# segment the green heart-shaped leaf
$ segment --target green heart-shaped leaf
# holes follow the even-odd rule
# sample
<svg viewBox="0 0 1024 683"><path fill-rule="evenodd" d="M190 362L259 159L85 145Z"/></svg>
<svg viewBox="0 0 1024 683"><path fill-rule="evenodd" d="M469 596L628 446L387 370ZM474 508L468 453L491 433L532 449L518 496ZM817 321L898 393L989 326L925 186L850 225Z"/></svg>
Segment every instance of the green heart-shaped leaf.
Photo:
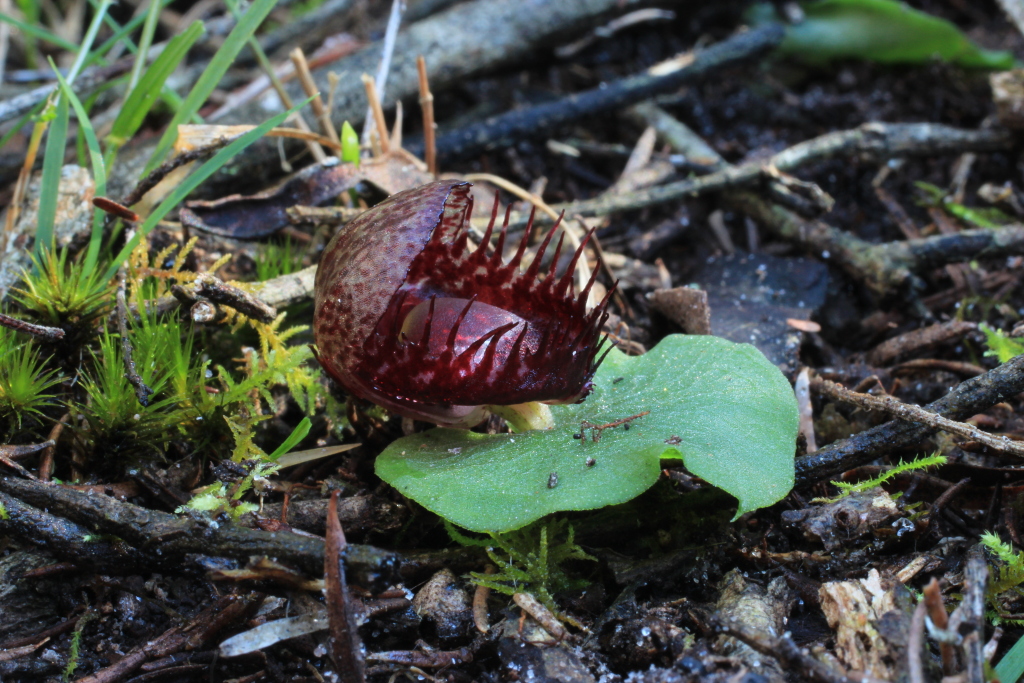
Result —
<svg viewBox="0 0 1024 683"><path fill-rule="evenodd" d="M786 495L793 485L793 463L798 417L794 394L786 378L755 347L714 337L672 335L642 357L629 357L613 349L594 378L595 389L582 405L552 406L554 429L513 434L486 435L455 429L436 429L395 440L377 459L376 470L380 477L428 509L462 527L479 532L502 532L521 527L551 512L592 509L628 501L653 485L659 476L662 458L681 459L691 472L739 499L738 514L774 503ZM594 443L591 430L580 430L583 421L602 425L645 412L649 413L630 422L628 431L621 426L604 430ZM582 431L586 439L574 439Z"/></svg>

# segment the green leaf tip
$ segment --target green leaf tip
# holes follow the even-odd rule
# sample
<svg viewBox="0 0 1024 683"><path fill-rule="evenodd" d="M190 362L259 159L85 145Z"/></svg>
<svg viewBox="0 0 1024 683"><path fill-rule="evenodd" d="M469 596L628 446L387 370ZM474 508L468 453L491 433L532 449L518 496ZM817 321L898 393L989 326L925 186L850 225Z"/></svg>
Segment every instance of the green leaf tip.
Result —
<svg viewBox="0 0 1024 683"><path fill-rule="evenodd" d="M550 407L555 423L551 430L489 435L453 429L437 429L396 440L377 458L376 473L406 496L455 524L474 531L498 533L519 528L552 512L595 509L628 501L651 487L660 475L663 459L682 460L689 471L738 498L737 515L778 502L792 489L798 416L795 396L785 376L754 347L714 337L672 335L642 357L629 357L613 349L594 377L594 391L583 404ZM619 424L602 429L583 426Z"/></svg>
<svg viewBox="0 0 1024 683"><path fill-rule="evenodd" d="M1015 60L1011 52L981 49L951 22L912 8L896 0L817 0L800 4L804 14L803 22L787 26L786 38L778 50L781 54L798 58L806 63L820 65L840 59L862 59L885 63L923 64L938 59L969 68L1006 70L1014 67ZM779 19L770 3L758 3L748 11L747 20L756 25Z"/></svg>

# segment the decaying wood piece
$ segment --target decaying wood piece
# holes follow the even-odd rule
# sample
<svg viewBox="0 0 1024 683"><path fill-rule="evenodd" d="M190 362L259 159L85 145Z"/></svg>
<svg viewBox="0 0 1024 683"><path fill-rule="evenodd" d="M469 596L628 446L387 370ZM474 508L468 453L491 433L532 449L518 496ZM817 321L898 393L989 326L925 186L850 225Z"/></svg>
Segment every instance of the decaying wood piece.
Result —
<svg viewBox="0 0 1024 683"><path fill-rule="evenodd" d="M251 616L263 601L264 595L255 592L244 595L225 595L207 607L182 627L172 627L155 639L137 646L115 663L91 675L77 679L81 683L112 683L123 680L143 666L146 662L162 658L180 652L198 649L210 641L222 630L233 626Z"/></svg>
<svg viewBox="0 0 1024 683"><path fill-rule="evenodd" d="M795 597L787 586L784 578L773 579L766 587L746 580L740 571L733 569L720 582L721 592L715 606L716 619L723 624L733 625L743 630L768 633L774 635L783 634ZM778 661L767 660L751 647L731 636L722 635L716 643L716 649L722 654L742 660L755 672L763 676L769 681L781 683L786 680L785 674Z"/></svg>
<svg viewBox="0 0 1024 683"><path fill-rule="evenodd" d="M855 539L870 533L875 529L888 525L900 515L900 511L888 493L879 487L847 496L835 502L784 511L782 515L783 524L800 528L805 538L822 543L827 550L832 551Z"/></svg>
<svg viewBox="0 0 1024 683"><path fill-rule="evenodd" d="M836 632L836 655L851 672L862 673L878 679L894 681L901 679L906 669L907 635L909 631L912 609L911 594L900 583L881 576L877 570L871 568L866 579L826 582L819 591L821 607L831 628Z"/></svg>
<svg viewBox="0 0 1024 683"><path fill-rule="evenodd" d="M866 357L868 363L875 366L885 366L907 355L923 350L930 349L941 344L962 339L964 335L977 329L977 324L969 321L955 320L947 322L940 323L917 329L886 340L870 351Z"/></svg>
<svg viewBox="0 0 1024 683"><path fill-rule="evenodd" d="M950 617L948 631L962 636L962 655L967 683L982 683L986 681L984 652L986 619L985 614L986 601L985 594L989 571L981 546L975 545L968 552L964 575L963 600Z"/></svg>
<svg viewBox="0 0 1024 683"><path fill-rule="evenodd" d="M875 679L865 676L854 677L836 669L811 655L806 648L799 647L787 631L781 637L765 631L757 631L735 622L725 622L715 617L712 622L722 628L726 633L764 655L774 658L784 665L792 680L795 675L801 680L811 680L820 683L880 683Z"/></svg>
<svg viewBox="0 0 1024 683"><path fill-rule="evenodd" d="M0 491L8 496L5 500L18 500L36 513L45 510L52 518L68 520L93 532L119 537L129 549L139 551L151 566L179 567L187 555L198 554L247 560L253 555L263 554L317 575L323 571L324 541L319 538L296 534L267 532L226 524L214 527L204 520L144 508L103 495L92 495L65 487L0 475ZM397 573L401 568L398 554L362 545L351 544L347 546L346 563L349 573L368 585L381 580L397 583ZM47 524L53 521L42 518L35 524L29 510L18 518L23 527L14 527L10 520L0 520L0 533L9 533L27 542L44 542L50 532ZM55 546L54 552L62 559L81 560L74 546Z"/></svg>
<svg viewBox="0 0 1024 683"><path fill-rule="evenodd" d="M685 334L711 335L711 321L710 308L708 304L708 295L706 291L687 287L679 287L667 290L657 290L647 295L652 308L680 326Z"/></svg>

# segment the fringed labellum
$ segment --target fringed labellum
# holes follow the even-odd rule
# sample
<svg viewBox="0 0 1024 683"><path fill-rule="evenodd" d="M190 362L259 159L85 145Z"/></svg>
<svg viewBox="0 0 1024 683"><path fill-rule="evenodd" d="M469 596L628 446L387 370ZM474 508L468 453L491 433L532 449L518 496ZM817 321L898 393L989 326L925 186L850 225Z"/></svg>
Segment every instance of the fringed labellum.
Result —
<svg viewBox="0 0 1024 683"><path fill-rule="evenodd" d="M531 231L528 227L516 253L507 264L502 259L508 216L491 251L490 244L497 216L497 203L480 247L469 245L469 219L473 204L469 183L443 180L396 194L344 226L326 247L316 275L314 329L319 362L348 392L407 417L450 426L470 426L484 419L488 405L508 406L530 402L577 403L589 393L601 346L600 331L606 317L607 298L588 313L586 303L594 279L576 296L572 286L573 273L587 240L577 249L562 276L555 274L565 235L558 240L551 266L542 275L540 265L558 225L547 234L529 268L520 270Z"/></svg>

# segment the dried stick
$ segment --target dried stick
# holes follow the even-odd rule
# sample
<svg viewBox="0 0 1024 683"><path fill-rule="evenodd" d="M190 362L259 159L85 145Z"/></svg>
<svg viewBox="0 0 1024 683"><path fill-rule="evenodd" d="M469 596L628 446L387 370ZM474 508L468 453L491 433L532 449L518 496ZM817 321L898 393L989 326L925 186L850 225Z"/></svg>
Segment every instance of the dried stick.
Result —
<svg viewBox="0 0 1024 683"><path fill-rule="evenodd" d="M798 458L796 462L796 486L801 487L835 476L844 471L864 464L881 456L918 443L934 432L934 428L923 423L894 420L830 444L811 455ZM954 420L967 418L1024 391L1024 355L1020 355L980 376L963 381L944 397L923 407L928 412Z"/></svg>
<svg viewBox="0 0 1024 683"><path fill-rule="evenodd" d="M789 209L767 201L758 194L730 184L739 177L751 180L753 176L732 176L732 169L718 153L686 126L652 104L646 103L631 110L646 123L654 127L673 148L715 171L711 176L632 193L646 207L656 189L659 201L682 200L686 194L675 195L679 189L688 192L726 189L722 199L732 207L746 213L784 239L800 245L807 250L835 262L881 297L902 293L911 298L912 305L921 306L913 292L921 284L915 274L949 263L973 258L1020 254L1024 252L1024 227L1015 225L994 229L967 230L956 234L880 244L872 244L820 220L807 220ZM860 154L882 159L892 156L922 155L999 149L1012 142L1008 132L991 129L969 131L933 124L881 124L873 123L848 131L828 134L795 146L773 157L776 164L791 170L808 161L819 160L831 154ZM575 204L573 209L595 212L636 207L636 203L623 205L624 197L602 198Z"/></svg>
<svg viewBox="0 0 1024 683"><path fill-rule="evenodd" d="M130 207L139 202L145 194L158 184L174 170L193 161L203 160L213 155L219 150L232 142L233 138L225 136L224 138L217 140L206 146L186 151L163 163L140 180L130 192L120 202L123 206Z"/></svg>
<svg viewBox="0 0 1024 683"><path fill-rule="evenodd" d="M327 527L324 562L325 588L327 598L331 649L331 655L342 683L363 683L366 679L361 651L362 647L347 585L345 567L341 556L348 545L337 514L337 502L340 492L336 490L331 493L326 523Z"/></svg>
<svg viewBox="0 0 1024 683"><path fill-rule="evenodd" d="M434 109L433 105L434 97L430 90L425 59L420 54L417 58L417 66L419 81L420 104L423 116L424 142L424 148L425 160L430 174L436 176L437 172Z"/></svg>
<svg viewBox="0 0 1024 683"><path fill-rule="evenodd" d="M917 605L913 614L907 642L908 668L908 675L911 683L926 683L922 658L922 652L924 645L924 636L925 618L927 611L927 604L922 600Z"/></svg>
<svg viewBox="0 0 1024 683"><path fill-rule="evenodd" d="M560 642L569 634L552 612L531 594L518 592L513 595L513 602L532 617L554 638Z"/></svg>
<svg viewBox="0 0 1024 683"><path fill-rule="evenodd" d="M135 389L136 396L140 404L144 407L148 406L149 398L154 392L144 381L138 373L133 357L133 346L129 337L127 324L128 312L125 293L125 279L122 275L116 293L116 317L122 346L123 362L125 369L125 376Z"/></svg>
<svg viewBox="0 0 1024 683"><path fill-rule="evenodd" d="M387 130L382 107L379 99L374 81L368 74L363 74L361 78L365 88L367 97L372 113L382 152L387 153L390 148Z"/></svg>
<svg viewBox="0 0 1024 683"><path fill-rule="evenodd" d="M44 543L47 536L59 532L59 523L72 522L94 533L107 534L123 539L118 545L126 551L138 549L146 559L156 557L166 570L181 571L186 555L199 554L247 560L253 555L267 555L311 573L324 571L324 541L320 538L291 534L266 532L227 524L213 528L203 521L121 502L111 497L86 493L66 487L0 475L0 493L8 495L2 500L9 510L9 501L17 499L26 507L47 514L35 522L23 515L12 515L12 520L0 520L0 533L10 533L27 542ZM397 581L397 571L403 570L399 555L368 546L350 545L345 555L348 573L363 577L382 573L391 582ZM46 545L58 558L79 561L88 556L88 547L80 548L82 555L64 545ZM81 541L83 534L68 536ZM13 522L23 523L22 527L12 527Z"/></svg>
<svg viewBox="0 0 1024 683"><path fill-rule="evenodd" d="M29 334L39 339L46 341L56 341L62 339L65 335L64 329L46 326L31 323L0 313L0 327L4 327Z"/></svg>
<svg viewBox="0 0 1024 683"><path fill-rule="evenodd" d="M774 171L791 171L814 162L838 156L854 156L881 161L900 156L958 153L965 150L1000 151L1012 145L1012 136L1007 130L995 129L965 130L939 124L890 124L871 122L851 130L829 133L795 145L764 161L750 162L734 166L724 164L712 174L618 195L603 195L595 199L571 204L572 210L587 215L604 215L615 212L636 210L671 201L681 200L702 194L746 187L770 178ZM444 145L443 137L439 144Z"/></svg>
<svg viewBox="0 0 1024 683"><path fill-rule="evenodd" d="M713 617L713 624L725 632L762 654L775 658L782 664L797 671L801 676L819 683L874 683L878 680L863 676L852 677L843 672L836 671L824 663L807 654L787 636L778 637L765 632L756 632L737 622L732 622Z"/></svg>
<svg viewBox="0 0 1024 683"><path fill-rule="evenodd" d="M586 116L591 116L663 93L672 91L685 84L697 81L718 70L764 54L780 43L784 32L779 25L771 25L738 34L697 53L691 63L664 74L645 73L609 83L602 87L570 95L557 101L522 110L516 110L440 136L437 145L442 160L471 157L486 151L509 146L520 140L547 134L552 128ZM421 151L417 146L410 146L409 150L417 154Z"/></svg>
<svg viewBox="0 0 1024 683"><path fill-rule="evenodd" d="M1013 441L1007 437L990 434L968 424L949 419L926 410L919 406L905 403L892 396L876 396L852 391L835 382L819 377L814 377L811 381L811 388L820 394L866 409L885 412L903 421L919 423L976 441L994 449L1024 458L1024 442Z"/></svg>
<svg viewBox="0 0 1024 683"><path fill-rule="evenodd" d="M307 97L312 97L311 106L318 120L322 132L336 145L340 147L340 140L331 119L328 111L324 104L310 72L309 66L301 47L297 47L290 54L290 58L295 67L298 78Z"/></svg>
<svg viewBox="0 0 1024 683"><path fill-rule="evenodd" d="M284 86L275 69L263 51L255 41L251 40L250 45L255 47L254 51L260 64L273 88L278 95L284 107L290 109L294 108L294 103ZM322 162L327 156L322 147L315 141L305 138L307 147L314 159L318 162ZM312 133L311 129L301 113L297 111L290 117L295 123L298 130L307 133Z"/></svg>
<svg viewBox="0 0 1024 683"><path fill-rule="evenodd" d="M489 623L487 602L491 592L489 587L482 585L477 585L474 594L472 602L472 610L474 625L480 633L485 634L489 631ZM492 575L496 573L496 567L492 564L488 563L485 567L484 573L487 575Z"/></svg>
<svg viewBox="0 0 1024 683"><path fill-rule="evenodd" d="M267 324L273 323L278 314L274 307L258 297L240 288L226 283L215 276L205 273L199 275L190 285L181 287L181 292L194 298L203 297L213 302L230 306L246 316Z"/></svg>
<svg viewBox="0 0 1024 683"><path fill-rule="evenodd" d="M460 648L459 650L449 651L437 651L423 652L412 650L377 652L368 654L367 660L375 663L396 664L408 667L431 669L442 668L473 661L472 651L468 648Z"/></svg>

